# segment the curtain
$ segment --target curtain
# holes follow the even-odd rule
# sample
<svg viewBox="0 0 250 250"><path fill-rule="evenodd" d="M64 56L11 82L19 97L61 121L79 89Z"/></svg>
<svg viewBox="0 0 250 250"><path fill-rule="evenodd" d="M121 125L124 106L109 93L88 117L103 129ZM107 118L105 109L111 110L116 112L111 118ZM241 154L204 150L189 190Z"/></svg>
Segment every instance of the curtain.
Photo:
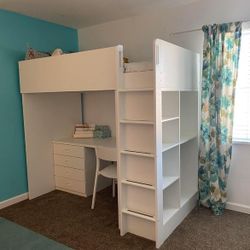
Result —
<svg viewBox="0 0 250 250"><path fill-rule="evenodd" d="M203 26L204 37L202 79L201 104L200 150L199 153L199 196L200 204L210 208L216 216L223 213L226 204L227 194L227 179L230 167L232 151L232 132L233 122L234 100L234 89L236 85L238 69L241 35L241 22L235 22L226 24Z"/></svg>

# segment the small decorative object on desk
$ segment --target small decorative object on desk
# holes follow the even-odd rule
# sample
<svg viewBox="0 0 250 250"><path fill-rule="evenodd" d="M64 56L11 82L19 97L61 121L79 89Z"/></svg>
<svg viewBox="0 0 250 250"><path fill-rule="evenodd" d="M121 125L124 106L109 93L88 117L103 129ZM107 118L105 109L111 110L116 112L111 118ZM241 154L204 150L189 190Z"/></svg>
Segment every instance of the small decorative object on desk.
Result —
<svg viewBox="0 0 250 250"><path fill-rule="evenodd" d="M83 123L85 124L76 124L75 127L74 131L73 138L93 138L94 136L95 124L89 124Z"/></svg>
<svg viewBox="0 0 250 250"><path fill-rule="evenodd" d="M111 137L111 131L109 127L110 126L102 125L96 125L95 128L94 133L94 137L97 138L106 138Z"/></svg>

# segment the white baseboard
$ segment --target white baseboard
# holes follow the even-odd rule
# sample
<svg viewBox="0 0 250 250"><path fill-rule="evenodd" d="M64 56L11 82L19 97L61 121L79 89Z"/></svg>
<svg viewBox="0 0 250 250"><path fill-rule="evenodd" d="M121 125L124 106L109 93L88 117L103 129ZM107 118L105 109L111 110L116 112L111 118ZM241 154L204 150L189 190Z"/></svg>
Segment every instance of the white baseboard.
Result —
<svg viewBox="0 0 250 250"><path fill-rule="evenodd" d="M235 211L244 213L249 214L250 214L250 206L248 206L236 203L227 202L226 206L226 210L227 209Z"/></svg>
<svg viewBox="0 0 250 250"><path fill-rule="evenodd" d="M13 205L22 201L28 199L28 193L24 193L24 194L19 195L4 201L0 202L0 209L2 209L9 206Z"/></svg>

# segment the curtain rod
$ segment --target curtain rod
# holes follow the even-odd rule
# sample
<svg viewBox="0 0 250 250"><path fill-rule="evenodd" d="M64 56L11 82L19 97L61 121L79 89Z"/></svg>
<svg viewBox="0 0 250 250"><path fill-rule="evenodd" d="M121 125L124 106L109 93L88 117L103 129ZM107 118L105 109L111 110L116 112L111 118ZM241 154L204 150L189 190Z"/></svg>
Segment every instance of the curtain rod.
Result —
<svg viewBox="0 0 250 250"><path fill-rule="evenodd" d="M196 28L198 29L184 30L186 31L173 32L168 35L172 36L182 34L195 32L198 31L202 31L202 29L200 28ZM249 22L250 22L250 20L245 20L247 21L241 21L246 23Z"/></svg>

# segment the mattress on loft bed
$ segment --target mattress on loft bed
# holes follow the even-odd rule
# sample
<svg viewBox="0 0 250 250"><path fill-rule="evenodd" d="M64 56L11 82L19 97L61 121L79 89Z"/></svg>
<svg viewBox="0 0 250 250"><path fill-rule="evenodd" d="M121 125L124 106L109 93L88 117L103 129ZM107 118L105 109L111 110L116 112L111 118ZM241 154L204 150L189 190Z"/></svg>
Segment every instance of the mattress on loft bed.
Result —
<svg viewBox="0 0 250 250"><path fill-rule="evenodd" d="M124 72L126 73L133 72L137 72L152 71L153 69L153 63L151 62L146 61L142 62L136 62L128 63L124 63Z"/></svg>

